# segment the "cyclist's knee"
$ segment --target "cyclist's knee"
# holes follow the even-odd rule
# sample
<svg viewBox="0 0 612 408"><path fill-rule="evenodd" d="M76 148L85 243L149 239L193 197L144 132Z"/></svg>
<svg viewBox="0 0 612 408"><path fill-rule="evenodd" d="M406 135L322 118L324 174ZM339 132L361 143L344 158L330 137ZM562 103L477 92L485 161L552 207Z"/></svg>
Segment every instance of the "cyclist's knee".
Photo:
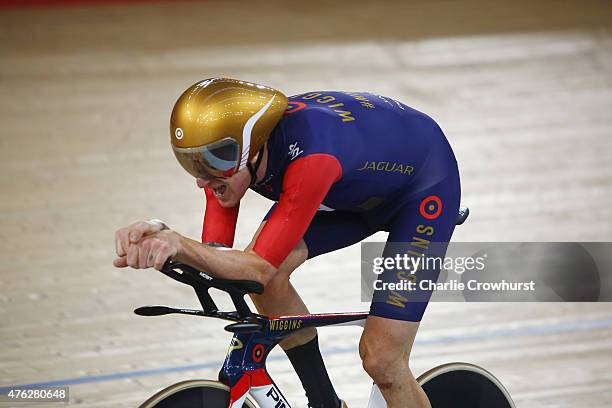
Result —
<svg viewBox="0 0 612 408"><path fill-rule="evenodd" d="M278 298L284 296L290 289L289 275L283 274L277 272L277 274L266 284L264 292L262 296Z"/></svg>
<svg viewBox="0 0 612 408"><path fill-rule="evenodd" d="M405 380L406 376L413 378L408 363L414 337L419 323L406 322L370 316L360 342L359 349L360 355L364 369L381 389L393 387L398 380Z"/></svg>
<svg viewBox="0 0 612 408"><path fill-rule="evenodd" d="M381 389L392 388L395 382L404 374L409 373L408 362L408 358L409 354L400 349L391 349L384 347L384 344L372 347L362 340L360 347L360 356L362 360L362 364L364 369L373 380Z"/></svg>

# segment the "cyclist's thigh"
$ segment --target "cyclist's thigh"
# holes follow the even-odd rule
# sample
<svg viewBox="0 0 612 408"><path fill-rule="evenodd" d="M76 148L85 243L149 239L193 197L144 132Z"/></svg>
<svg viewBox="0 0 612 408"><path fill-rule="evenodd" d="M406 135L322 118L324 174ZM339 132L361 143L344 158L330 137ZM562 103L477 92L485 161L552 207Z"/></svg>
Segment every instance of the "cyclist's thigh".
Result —
<svg viewBox="0 0 612 408"><path fill-rule="evenodd" d="M412 199L403 206L391 223L389 237L383 253L383 257L392 257L408 255L417 259L421 254L443 258L449 241L454 230L459 208L460 194L459 182L457 177L450 177L423 192L417 199ZM421 319L431 295L431 290L421 290L418 283L424 280L437 281L440 269L431 266L420 269L413 274L402 269L391 269L384 272L381 276L381 280L385 283L397 283L401 281L412 281L416 289L412 292L408 290L395 290L375 291L370 313L376 316L399 320L418 322Z"/></svg>
<svg viewBox="0 0 612 408"><path fill-rule="evenodd" d="M363 218L359 214L343 211L321 211L316 213L303 237L303 241L307 248L308 253L307 257L308 259L352 245L361 241L377 231L364 222ZM264 223L274 209L277 204L273 205L264 218Z"/></svg>
<svg viewBox="0 0 612 408"><path fill-rule="evenodd" d="M369 226L364 221L358 214L341 211L318 211L305 234L303 239L308 249L308 259L343 248L344 248L359 242L376 232L376 230Z"/></svg>

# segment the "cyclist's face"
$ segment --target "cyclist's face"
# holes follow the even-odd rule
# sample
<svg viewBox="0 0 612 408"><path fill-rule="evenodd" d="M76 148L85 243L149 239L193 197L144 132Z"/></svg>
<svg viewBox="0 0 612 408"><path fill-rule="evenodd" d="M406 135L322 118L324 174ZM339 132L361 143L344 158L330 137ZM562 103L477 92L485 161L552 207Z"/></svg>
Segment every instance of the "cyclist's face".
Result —
<svg viewBox="0 0 612 408"><path fill-rule="evenodd" d="M250 184L250 175L248 169L244 169L227 178L210 178L212 179L197 178L196 182L199 188L207 187L213 190L215 195L222 207L233 207L237 205L242 197L244 196Z"/></svg>

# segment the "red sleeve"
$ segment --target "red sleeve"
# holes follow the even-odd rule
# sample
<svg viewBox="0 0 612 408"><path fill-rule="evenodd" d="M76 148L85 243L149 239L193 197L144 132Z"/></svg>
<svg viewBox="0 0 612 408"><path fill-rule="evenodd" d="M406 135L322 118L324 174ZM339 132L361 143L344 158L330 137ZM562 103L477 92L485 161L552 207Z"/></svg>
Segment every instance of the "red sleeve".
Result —
<svg viewBox="0 0 612 408"><path fill-rule="evenodd" d="M299 159L289 165L283 180L283 189L277 206L259 235L254 246L253 251L277 268L283 261L303 236L331 186L342 176L342 169L337 159L333 156L326 154L314 154Z"/></svg>
<svg viewBox="0 0 612 408"><path fill-rule="evenodd" d="M220 243L229 247L233 246L235 232L239 208L239 205L232 208L225 208L220 205L214 194L213 190L209 188L205 188L206 202L206 206L201 239L203 243L214 242Z"/></svg>

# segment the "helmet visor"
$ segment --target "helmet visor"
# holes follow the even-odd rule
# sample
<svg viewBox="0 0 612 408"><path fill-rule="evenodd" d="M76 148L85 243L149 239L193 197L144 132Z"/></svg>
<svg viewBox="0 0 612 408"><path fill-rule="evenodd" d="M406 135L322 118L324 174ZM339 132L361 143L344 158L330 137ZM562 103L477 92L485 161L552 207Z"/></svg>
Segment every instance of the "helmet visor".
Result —
<svg viewBox="0 0 612 408"><path fill-rule="evenodd" d="M194 177L208 179L229 177L234 173L240 159L238 142L230 138L226 138L219 141L203 146L191 148L183 148L173 147L174 154L184 169Z"/></svg>

